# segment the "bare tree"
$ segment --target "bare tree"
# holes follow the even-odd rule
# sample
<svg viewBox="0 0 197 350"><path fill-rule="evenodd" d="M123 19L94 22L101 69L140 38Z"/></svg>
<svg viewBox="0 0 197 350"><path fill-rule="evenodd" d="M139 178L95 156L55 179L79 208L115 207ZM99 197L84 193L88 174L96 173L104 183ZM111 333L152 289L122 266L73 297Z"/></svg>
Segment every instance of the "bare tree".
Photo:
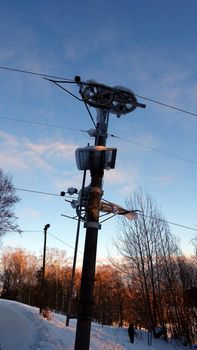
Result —
<svg viewBox="0 0 197 350"><path fill-rule="evenodd" d="M192 240L192 242L194 249L195 258L197 259L197 236L195 236Z"/></svg>
<svg viewBox="0 0 197 350"><path fill-rule="evenodd" d="M2 297L9 299L15 299L27 303L31 304L31 297L32 291L36 284L36 272L38 268L38 263L36 258L31 254L25 250L18 248L14 249L8 248L3 254L1 259L2 269L1 277L0 277L3 287L2 293Z"/></svg>
<svg viewBox="0 0 197 350"><path fill-rule="evenodd" d="M40 283L42 275L42 270L40 269L41 259L23 249L18 248L14 249L8 247L2 255L0 262L1 269L0 278L0 283L2 286L2 290L1 297L3 298L12 299L32 305L40 305ZM55 248L51 248L47 250L46 279L45 291L46 291L45 297L46 301L46 305L53 309L66 312L67 300L71 270L69 260L66 256L66 252ZM76 303L73 303L74 307Z"/></svg>
<svg viewBox="0 0 197 350"><path fill-rule="evenodd" d="M11 230L13 231L20 232L19 226L16 223L16 219L17 219L14 213L14 206L19 200L19 198L16 194L16 192L12 184L12 181L10 177L4 173L2 169L0 167L0 236L4 235L7 231Z"/></svg>
<svg viewBox="0 0 197 350"><path fill-rule="evenodd" d="M46 260L45 283L45 300L47 305L51 308L60 311L62 310L62 305L65 310L67 302L67 295L68 293L71 269L68 257L66 255L66 251L55 248L48 248L46 254ZM50 294L49 292L50 289Z"/></svg>
<svg viewBox="0 0 197 350"><path fill-rule="evenodd" d="M127 202L128 209L139 209L139 214L138 219L133 221L127 221L124 217L120 221L117 237L115 243L117 249L124 259L120 267L128 277L129 284L133 294L136 295L131 306L132 317L134 320L136 314L139 323L142 319L145 326L153 331L154 335L157 336L156 329L158 325L165 329L165 304L166 304L163 279L167 277L170 282L172 281L172 269L170 269L170 261L169 256L172 260L178 253L178 247L174 238L171 234L167 224L163 218L157 206L150 196L139 191L134 194Z"/></svg>

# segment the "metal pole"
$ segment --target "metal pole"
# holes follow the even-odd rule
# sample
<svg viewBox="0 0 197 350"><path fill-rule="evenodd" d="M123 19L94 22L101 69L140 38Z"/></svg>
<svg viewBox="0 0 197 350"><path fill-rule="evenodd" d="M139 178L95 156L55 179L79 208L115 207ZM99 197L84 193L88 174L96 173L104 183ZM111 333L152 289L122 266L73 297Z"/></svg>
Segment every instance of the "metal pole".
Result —
<svg viewBox="0 0 197 350"><path fill-rule="evenodd" d="M87 222L85 223L86 231L84 254L82 272L81 283L78 307L78 314L76 334L75 345L75 350L88 350L90 345L90 337L91 325L93 302L94 281L95 277L96 254L97 246L98 229L100 228L99 219L99 211L102 194L102 183L104 171L103 169L95 170L91 169L90 173L91 177L90 191L89 195L87 211ZM97 145L105 145L106 142L107 128L109 114L101 110L98 111L97 136L95 143Z"/></svg>
<svg viewBox="0 0 197 350"><path fill-rule="evenodd" d="M80 200L79 213L78 222L77 224L76 237L74 254L72 270L71 282L70 286L69 297L67 314L66 321L66 326L69 326L69 321L71 313L71 309L73 292L75 275L76 265L77 254L79 237L80 227L81 217L80 219L81 213L81 202ZM86 171L84 171L82 184L82 188L81 191L83 195L83 190L85 185L86 173ZM82 199L82 194L81 197Z"/></svg>
<svg viewBox="0 0 197 350"><path fill-rule="evenodd" d="M43 308L44 310L45 304L45 273L45 269L46 251L46 244L47 234L47 230L50 226L50 224L46 224L44 228L44 240L43 255L43 259L42 276L41 283L40 300L40 309L39 311L41 315Z"/></svg>

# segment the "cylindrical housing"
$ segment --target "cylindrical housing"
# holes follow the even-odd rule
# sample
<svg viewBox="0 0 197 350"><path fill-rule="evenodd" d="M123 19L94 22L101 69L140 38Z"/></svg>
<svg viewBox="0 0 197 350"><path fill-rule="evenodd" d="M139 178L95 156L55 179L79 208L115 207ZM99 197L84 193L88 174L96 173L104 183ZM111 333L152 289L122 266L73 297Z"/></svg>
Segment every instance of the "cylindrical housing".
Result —
<svg viewBox="0 0 197 350"><path fill-rule="evenodd" d="M82 148L78 148L75 153L77 168L80 170L92 170L105 169L107 170L112 169L115 167L115 163L117 150L116 148L111 148L103 146L89 146Z"/></svg>

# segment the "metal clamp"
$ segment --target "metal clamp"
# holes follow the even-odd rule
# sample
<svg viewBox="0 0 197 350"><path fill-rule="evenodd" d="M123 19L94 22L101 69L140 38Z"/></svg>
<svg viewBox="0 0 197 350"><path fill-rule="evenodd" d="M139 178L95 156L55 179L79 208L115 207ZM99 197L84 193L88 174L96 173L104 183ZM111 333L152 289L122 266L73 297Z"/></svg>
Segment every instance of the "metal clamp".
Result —
<svg viewBox="0 0 197 350"><path fill-rule="evenodd" d="M84 228L92 228L101 229L101 224L97 222L93 221L88 221L90 222L85 222L84 224Z"/></svg>

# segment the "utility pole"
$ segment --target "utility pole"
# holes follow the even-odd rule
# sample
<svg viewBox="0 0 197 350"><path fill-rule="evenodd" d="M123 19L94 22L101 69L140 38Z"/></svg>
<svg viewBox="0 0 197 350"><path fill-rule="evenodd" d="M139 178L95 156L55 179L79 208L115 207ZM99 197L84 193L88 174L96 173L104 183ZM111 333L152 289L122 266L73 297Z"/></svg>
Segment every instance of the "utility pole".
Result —
<svg viewBox="0 0 197 350"><path fill-rule="evenodd" d="M85 103L93 107L97 108L97 120L96 129L91 133L95 138L95 147L87 149L78 149L76 152L76 159L78 168L82 170L86 169L90 170L91 181L89 190L87 207L86 212L86 221L84 225L86 232L81 282L78 306L78 313L76 333L75 344L75 350L88 350L90 346L90 338L93 302L93 297L95 273L96 258L98 231L101 227L99 223L99 214L102 195L103 194L102 187L104 169L115 168L116 149L110 149L105 147L106 143L109 115L110 112L115 114L119 117L124 114L134 110L138 106L143 108L146 106L138 104L135 96L132 91L127 89L118 87L113 89L107 86L91 81L84 85L80 83L80 77L75 78L80 87L80 92ZM85 158L86 158L86 164L82 164Z"/></svg>
<svg viewBox="0 0 197 350"><path fill-rule="evenodd" d="M45 269L46 251L46 247L47 231L50 226L50 224L46 224L44 228L44 239L43 256L43 261L42 272L40 294L40 309L39 311L41 315L43 309L44 309L46 305L45 304Z"/></svg>
<svg viewBox="0 0 197 350"><path fill-rule="evenodd" d="M99 219L99 211L102 194L102 182L104 173L104 169L102 167L98 169L90 169L91 180L87 212L87 220L85 224L86 230L85 246L84 253L82 273L80 293L79 297L78 312L77 326L75 344L75 350L89 349L90 341L90 336L92 313L95 271L96 255L97 245L98 229L100 228ZM107 134L108 114L103 113L97 125L98 136L95 141L95 146L105 146ZM106 133L101 132L102 128Z"/></svg>
<svg viewBox="0 0 197 350"><path fill-rule="evenodd" d="M74 83L78 84L80 93L95 127L95 129L90 129L88 132L90 136L95 138L95 145L76 149L76 159L78 170L90 170L91 182L88 187L87 196L87 202L85 210L85 221L84 226L86 229L86 234L81 281L80 293L79 297L77 325L75 343L75 350L89 350L92 313L96 257L98 230L102 227L99 223L99 216L102 194L102 185L104 170L108 170L114 168L117 149L106 147L106 143L109 115L111 113L119 117L133 111L138 107L145 108L145 105L138 102L132 90L119 86L111 87L97 82L93 80L82 82L80 77L76 75ZM97 109L97 123L95 123L88 107L88 105ZM62 87L63 81L47 79L67 92L71 93Z"/></svg>

